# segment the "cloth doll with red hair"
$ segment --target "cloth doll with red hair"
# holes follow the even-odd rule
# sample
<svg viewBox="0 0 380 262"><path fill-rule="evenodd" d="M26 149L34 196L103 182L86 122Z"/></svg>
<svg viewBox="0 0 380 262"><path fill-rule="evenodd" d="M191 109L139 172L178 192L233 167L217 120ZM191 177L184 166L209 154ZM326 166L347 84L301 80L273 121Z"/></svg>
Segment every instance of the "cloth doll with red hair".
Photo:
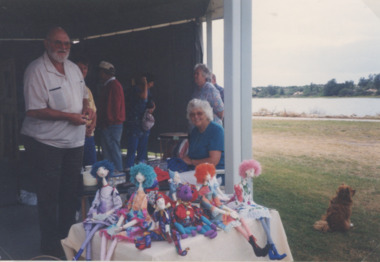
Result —
<svg viewBox="0 0 380 262"><path fill-rule="evenodd" d="M263 248L259 247L257 243L256 244L256 239L251 232L244 219L239 217L238 213L227 206L222 204L216 193L211 189L210 184L211 179L215 176L215 166L209 163L205 163L197 166L196 167L194 176L196 177L197 183L202 184L199 190L199 194L201 197L201 207L206 210L208 210L212 222L213 222L218 226L228 232L231 228L235 228L238 232L242 234L252 247L254 252L257 257L265 257L268 253L269 245L267 245Z"/></svg>
<svg viewBox="0 0 380 262"><path fill-rule="evenodd" d="M261 166L259 162L253 159L250 160L245 160L240 164L239 169L239 174L241 178L241 182L234 186L235 192L234 197L234 201L229 203L228 206L233 209L237 211L242 218L255 219L260 220L261 223L267 236L267 242L269 246L268 255L271 260L280 260L287 256L284 254L279 254L273 241L271 236L270 229L270 214L268 208L254 203L252 191L253 187L252 183L252 179L260 175L262 170Z"/></svg>

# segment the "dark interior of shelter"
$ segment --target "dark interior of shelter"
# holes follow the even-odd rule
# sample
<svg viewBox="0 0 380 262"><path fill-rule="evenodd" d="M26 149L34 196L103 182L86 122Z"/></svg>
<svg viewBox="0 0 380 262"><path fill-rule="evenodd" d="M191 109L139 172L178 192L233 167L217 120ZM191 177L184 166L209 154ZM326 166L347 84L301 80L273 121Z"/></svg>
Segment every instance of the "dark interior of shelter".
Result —
<svg viewBox="0 0 380 262"><path fill-rule="evenodd" d="M193 74L194 65L202 61L202 38L200 17L204 16L210 0L115 0L103 1L97 0L69 1L29 1L23 0L11 1L6 0L0 2L0 171L0 207L12 207L18 203L18 196L21 188L33 192L34 187L30 169L24 155L22 138L20 130L25 113L23 94L23 74L29 63L44 53L43 40L49 28L59 25L66 30L71 39L80 41L72 44L69 60L84 54L90 61L89 73L86 79L86 83L93 93L96 102L99 91L97 65L103 60L111 62L115 66L117 79L121 82L126 96L131 86L132 77L142 72L149 72L155 76L155 86L151 89L156 103L155 124L151 131L148 151L160 153L158 135L165 132L187 132L188 124L186 117L186 106L194 89ZM26 259L26 257L10 257L7 259ZM1 251L1 259L7 258ZM124 138L121 145L126 148ZM0 235L7 235L3 230Z"/></svg>

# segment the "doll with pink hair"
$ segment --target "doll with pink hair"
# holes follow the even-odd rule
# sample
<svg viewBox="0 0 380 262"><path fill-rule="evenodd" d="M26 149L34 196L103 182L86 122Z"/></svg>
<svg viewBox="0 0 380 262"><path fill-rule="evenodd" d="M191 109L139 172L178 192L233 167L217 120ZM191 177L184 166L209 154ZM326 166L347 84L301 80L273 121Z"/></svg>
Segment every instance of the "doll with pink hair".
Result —
<svg viewBox="0 0 380 262"><path fill-rule="evenodd" d="M228 232L231 228L235 228L238 232L242 234L252 247L254 252L257 257L262 257L267 256L268 252L269 244L263 248L259 247L257 243L256 244L256 239L251 232L244 219L240 217L238 213L226 205L223 205L215 192L211 189L210 184L211 179L215 176L216 171L214 165L208 163L204 163L197 166L196 167L194 176L196 177L197 183L202 184L199 190L199 194L201 197L201 207L208 211L211 221L224 230Z"/></svg>
<svg viewBox="0 0 380 262"><path fill-rule="evenodd" d="M253 219L261 220L260 221L266 233L268 245L269 246L268 255L271 260L280 260L287 256L284 254L279 254L273 241L271 236L270 229L270 216L269 209L263 206L256 204L253 200L252 187L253 189L252 179L260 175L262 170L261 166L259 162L253 159L249 160L245 160L240 164L239 169L239 174L241 178L241 182L234 186L235 193L234 196L234 201L229 203L228 206L233 209L237 211L242 218Z"/></svg>

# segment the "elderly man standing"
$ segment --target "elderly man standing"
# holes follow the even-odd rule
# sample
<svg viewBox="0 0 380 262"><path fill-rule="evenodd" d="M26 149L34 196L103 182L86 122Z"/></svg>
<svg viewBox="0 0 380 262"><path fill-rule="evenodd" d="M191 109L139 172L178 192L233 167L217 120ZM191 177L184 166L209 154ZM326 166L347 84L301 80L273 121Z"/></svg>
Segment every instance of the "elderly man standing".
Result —
<svg viewBox="0 0 380 262"><path fill-rule="evenodd" d="M101 144L104 156L104 158L112 162L115 166L116 171L122 172L123 170L122 158L120 145L123 128L123 123L125 120L125 111L124 92L121 84L115 77L115 68L110 62L102 61L99 65L99 79L103 86L100 95L98 103L98 125L101 135Z"/></svg>
<svg viewBox="0 0 380 262"><path fill-rule="evenodd" d="M24 91L26 114L21 131L25 138L25 146L27 154L31 159L36 173L39 220L41 237L41 251L45 254L58 256L62 254L62 249L59 240L67 236L68 231L75 220L78 192L78 186L82 164L86 121L93 119L94 113L88 106L88 96L82 73L76 65L67 59L69 55L71 45L69 37L65 31L58 26L49 31L44 41L45 53L39 58L33 61L27 68L24 75Z"/></svg>

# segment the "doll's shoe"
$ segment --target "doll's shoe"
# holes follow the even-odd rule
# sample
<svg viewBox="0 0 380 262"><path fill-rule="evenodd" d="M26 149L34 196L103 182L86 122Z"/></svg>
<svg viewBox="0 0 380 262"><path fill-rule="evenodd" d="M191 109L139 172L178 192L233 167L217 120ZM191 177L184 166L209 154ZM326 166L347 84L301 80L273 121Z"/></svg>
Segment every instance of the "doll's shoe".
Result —
<svg viewBox="0 0 380 262"><path fill-rule="evenodd" d="M212 223L210 226L213 230L217 230L217 226L216 225Z"/></svg>
<svg viewBox="0 0 380 262"><path fill-rule="evenodd" d="M210 239L212 239L216 237L217 235L217 231L213 230L213 231L209 236Z"/></svg>
<svg viewBox="0 0 380 262"><path fill-rule="evenodd" d="M191 230L191 234L193 237L196 236L197 232L196 230Z"/></svg>
<svg viewBox="0 0 380 262"><path fill-rule="evenodd" d="M135 243L135 247L140 250L144 250L146 247L145 241L144 237L137 237L139 238L135 238L134 243Z"/></svg>
<svg viewBox="0 0 380 262"><path fill-rule="evenodd" d="M281 260L287 256L287 254L284 254L286 253L280 255L277 250L274 244L270 244L269 251L268 250L268 255L271 260Z"/></svg>
<svg viewBox="0 0 380 262"><path fill-rule="evenodd" d="M205 232L204 235L205 237L209 237L214 231L213 230L209 230Z"/></svg>
<svg viewBox="0 0 380 262"><path fill-rule="evenodd" d="M251 245L253 249L256 256L259 257L265 257L268 253L269 247L268 243L264 248L259 247L256 242L255 238L251 235L249 238L249 242Z"/></svg>
<svg viewBox="0 0 380 262"><path fill-rule="evenodd" d="M199 224L196 228L197 232L200 232L202 230L202 226L200 225Z"/></svg>
<svg viewBox="0 0 380 262"><path fill-rule="evenodd" d="M188 234L182 234L181 237L181 239L185 239L188 238Z"/></svg>

